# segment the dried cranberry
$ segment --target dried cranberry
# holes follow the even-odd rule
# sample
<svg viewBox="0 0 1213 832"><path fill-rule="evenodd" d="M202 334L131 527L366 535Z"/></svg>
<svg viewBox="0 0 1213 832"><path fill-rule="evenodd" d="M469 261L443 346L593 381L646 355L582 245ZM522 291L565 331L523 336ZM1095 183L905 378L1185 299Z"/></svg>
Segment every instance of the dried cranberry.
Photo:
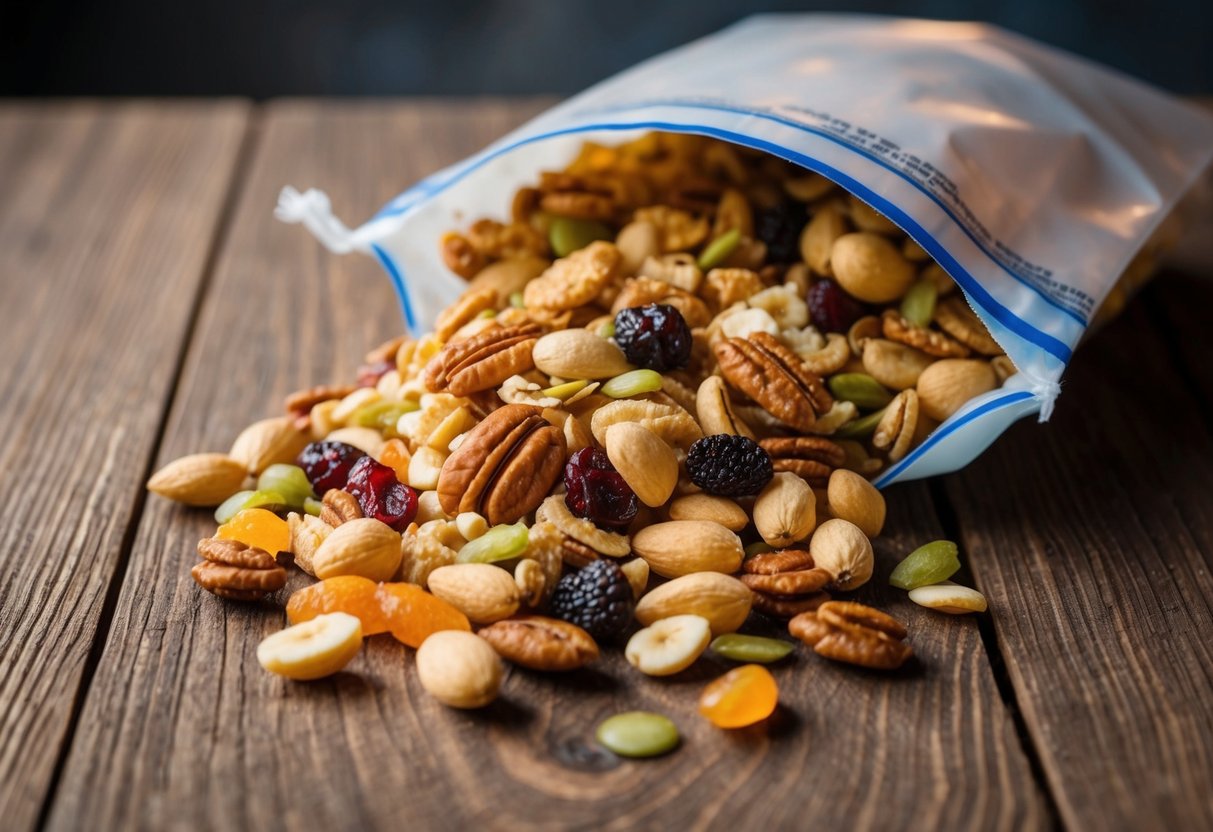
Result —
<svg viewBox="0 0 1213 832"><path fill-rule="evenodd" d="M412 488L399 482L393 470L365 455L354 465L344 489L358 500L364 516L376 519L399 531L403 531L416 515L418 507L418 495Z"/></svg>
<svg viewBox="0 0 1213 832"><path fill-rule="evenodd" d="M372 363L360 365L357 371L357 384L361 387L366 387L375 386L386 373L396 368L395 362L381 360Z"/></svg>
<svg viewBox="0 0 1213 832"><path fill-rule="evenodd" d="M615 469L604 452L593 448L585 448L573 454L566 465L564 477L566 488L565 503L574 515L590 520L601 527L613 530L625 526L634 519L639 509L638 498L622 477Z"/></svg>
<svg viewBox="0 0 1213 832"><path fill-rule="evenodd" d="M755 215L755 234L767 247L767 262L772 263L791 263L800 259L799 248L799 237L808 220L807 212L804 204L790 200L786 200L768 208L760 209Z"/></svg>
<svg viewBox="0 0 1213 832"><path fill-rule="evenodd" d="M813 325L824 332L836 332L845 333L860 318L869 312L865 305L848 294L834 281L829 279L821 279L814 282L808 290L807 300Z"/></svg>
<svg viewBox="0 0 1213 832"><path fill-rule="evenodd" d="M644 306L621 309L615 316L615 339L631 364L661 372L685 367L690 360L692 345L692 338L690 329L682 315L675 307L662 304L649 304Z"/></svg>
<svg viewBox="0 0 1213 832"><path fill-rule="evenodd" d="M343 488L355 463L366 455L364 451L344 443L333 441L310 442L298 455L296 462L304 471L316 494L323 495L327 490Z"/></svg>

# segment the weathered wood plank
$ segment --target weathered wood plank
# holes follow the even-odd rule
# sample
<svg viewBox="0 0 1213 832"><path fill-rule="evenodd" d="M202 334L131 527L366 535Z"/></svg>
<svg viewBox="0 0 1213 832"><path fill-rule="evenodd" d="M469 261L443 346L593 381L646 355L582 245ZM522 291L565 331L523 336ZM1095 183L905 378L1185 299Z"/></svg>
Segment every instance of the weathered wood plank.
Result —
<svg viewBox="0 0 1213 832"><path fill-rule="evenodd" d="M512 671L502 700L482 713L458 713L439 707L420 690L408 650L378 635L346 674L314 684L286 684L259 669L253 653L257 641L283 624L279 605L231 605L198 591L187 574L196 540L214 529L208 516L152 500L134 542L129 573L50 819L52 829L72 829L85 822L104 828L482 828L828 828L1041 828L1051 822L999 696L974 622L920 611L886 587L863 594L908 619L921 663L892 678L845 669L803 653L778 671L786 706L768 727L725 734L710 727L694 711L698 691L723 668L711 661L668 681L646 680L626 668L617 654L595 670L559 677ZM328 187L338 212L351 215L377 205L405 183L490 141L534 106L471 105L280 104L269 107L263 138L201 318L160 461L197 449L224 448L243 424L277 408L282 394L304 384L349 376L364 350L397 330L398 322L388 285L368 259L329 257L299 229L276 225L268 213L278 187L288 182ZM669 713L685 732L685 748L662 760L626 764L593 749L593 727L603 716L637 706ZM893 535L879 544L883 571L911 545L940 534L926 490L920 486L893 493Z"/></svg>
<svg viewBox="0 0 1213 832"><path fill-rule="evenodd" d="M991 600L993 623L1018 701L1064 821L1071 827L1095 829L1208 828L1213 824L1213 606L1213 503L1213 449L1207 417L1178 373L1147 311L1168 289L1165 276L1126 315L1083 347L1067 379L1054 421L1048 425L1021 424L967 471L948 481L978 584ZM1192 358L1187 367L1210 390L1207 310L1213 306L1213 283L1192 280L1184 283L1183 306L1204 312L1174 319L1177 342Z"/></svg>
<svg viewBox="0 0 1213 832"><path fill-rule="evenodd" d="M144 103L130 104L65 103L0 106L0 346L0 471L0 797L0 816L6 829L23 830L36 824L89 671L90 653L123 560L126 535L142 501L142 485L167 407L196 298L232 178L248 114L244 103Z"/></svg>

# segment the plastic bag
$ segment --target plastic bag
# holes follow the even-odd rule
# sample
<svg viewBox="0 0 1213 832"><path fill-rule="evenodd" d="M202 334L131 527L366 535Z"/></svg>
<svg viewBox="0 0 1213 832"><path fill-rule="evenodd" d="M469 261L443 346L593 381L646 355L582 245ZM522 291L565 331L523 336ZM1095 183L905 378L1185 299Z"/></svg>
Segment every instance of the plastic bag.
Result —
<svg viewBox="0 0 1213 832"><path fill-rule="evenodd" d="M1074 348L1121 273L1213 157L1213 117L1130 78L991 26L906 19L810 14L760 16L640 64L544 113L474 156L425 179L395 198L367 223L352 232L333 217L322 192L283 190L277 213L286 222L302 222L333 252L362 251L376 255L396 287L409 329L423 332L466 285L439 260L438 238L469 216L507 216L513 192L542 170L562 167L585 141L619 142L653 130L703 134L771 153L830 178L890 218L944 267L1019 370L1001 388L969 402L877 481L878 486L955 470L973 459L1015 420L1038 410L1047 419Z"/></svg>

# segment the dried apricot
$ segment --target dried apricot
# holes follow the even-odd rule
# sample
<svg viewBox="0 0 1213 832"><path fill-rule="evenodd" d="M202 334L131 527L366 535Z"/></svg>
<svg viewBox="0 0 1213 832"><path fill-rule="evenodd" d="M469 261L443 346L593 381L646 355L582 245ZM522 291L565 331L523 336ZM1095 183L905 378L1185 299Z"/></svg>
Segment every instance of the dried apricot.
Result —
<svg viewBox="0 0 1213 832"><path fill-rule="evenodd" d="M700 714L717 726L723 728L737 728L751 725L769 717L774 711L778 701L778 687L771 673L761 665L749 664L732 670L710 683L701 694L698 707Z"/></svg>
<svg viewBox="0 0 1213 832"><path fill-rule="evenodd" d="M379 600L377 583L365 577L348 575L329 578L297 591L291 595L286 608L288 620L291 624L297 624L327 613L342 612L355 616L361 620L363 636L389 632L389 624Z"/></svg>
<svg viewBox="0 0 1213 832"><path fill-rule="evenodd" d="M408 472L411 456L405 443L400 438L392 438L386 442L381 452L379 462L393 469L399 481L403 483L408 481Z"/></svg>
<svg viewBox="0 0 1213 832"><path fill-rule="evenodd" d="M241 510L230 520L218 528L216 538L236 540L249 546L262 549L272 554L290 550L290 533L288 523L269 510L258 508Z"/></svg>
<svg viewBox="0 0 1213 832"><path fill-rule="evenodd" d="M418 647L427 637L435 632L446 630L457 630L470 631L471 627L467 617L455 607L413 584L399 582L379 584L377 592L378 600L389 630L396 639L414 648Z"/></svg>

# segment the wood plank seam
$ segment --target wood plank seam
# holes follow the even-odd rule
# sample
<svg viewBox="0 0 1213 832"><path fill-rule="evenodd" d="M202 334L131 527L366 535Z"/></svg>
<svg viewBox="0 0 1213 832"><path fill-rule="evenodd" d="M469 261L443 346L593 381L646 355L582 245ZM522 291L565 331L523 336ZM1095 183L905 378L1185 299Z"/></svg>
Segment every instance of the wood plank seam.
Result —
<svg viewBox="0 0 1213 832"><path fill-rule="evenodd" d="M136 534L143 516L148 495L143 485L151 475L161 448L188 354L194 339L203 302L210 288L220 252L228 236L240 187L251 162L260 135L261 105L251 105L218 216L209 242L201 276L192 303L192 308L175 357L170 384L166 392L152 442L149 446L142 477L138 481L131 517L123 533L117 563L107 587L95 634L87 654L80 681L73 701L63 742L58 752L34 828L40 830L45 828L57 795L62 774L70 755L82 710L108 639L119 596L124 584Z"/></svg>
<svg viewBox="0 0 1213 832"><path fill-rule="evenodd" d="M988 615L977 615L976 619L979 633L999 695L1009 715L1022 752L1027 759L1031 775L1044 799L1050 823L1055 828L1064 828L1059 807L1038 749L1025 720L1002 652L1002 648L992 621ZM948 539L955 541L961 549L962 570L951 578L959 583L981 589L965 557L963 529L959 516L947 493L943 478L937 477L928 480L928 489L938 521Z"/></svg>

